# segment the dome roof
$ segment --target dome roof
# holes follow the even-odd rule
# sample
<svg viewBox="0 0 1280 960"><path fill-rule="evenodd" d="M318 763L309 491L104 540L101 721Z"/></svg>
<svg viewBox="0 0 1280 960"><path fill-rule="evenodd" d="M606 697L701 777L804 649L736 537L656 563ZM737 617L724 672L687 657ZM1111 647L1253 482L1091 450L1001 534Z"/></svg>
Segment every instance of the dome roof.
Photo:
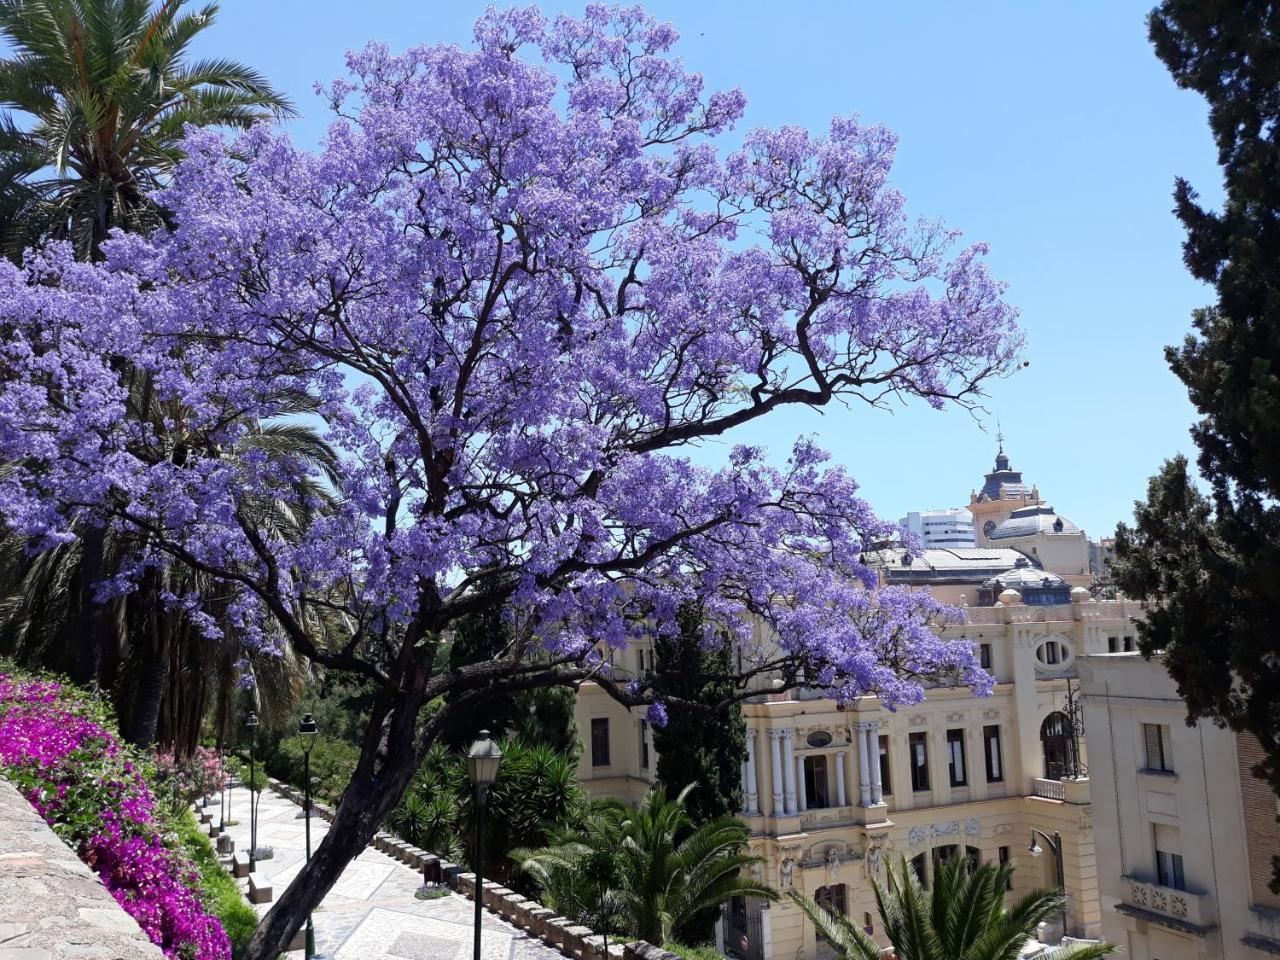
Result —
<svg viewBox="0 0 1280 960"><path fill-rule="evenodd" d="M981 501L1016 499L1024 499L1030 495L1030 489L1023 481L1021 472L1011 469L1010 462L1001 445L996 458L994 470L986 475L984 484L976 499Z"/></svg>
<svg viewBox="0 0 1280 960"><path fill-rule="evenodd" d="M1009 517L998 525L986 539L993 541L1030 536L1037 534L1057 534L1078 535L1082 532L1079 527L1070 521L1057 515L1053 507L1047 504L1036 504L1012 512Z"/></svg>
<svg viewBox="0 0 1280 960"><path fill-rule="evenodd" d="M1007 589L1017 590L1021 593L1028 589L1048 589L1066 587L1066 581L1058 575L1033 566L1027 557L1019 557L1013 568L983 582L983 588L998 592Z"/></svg>

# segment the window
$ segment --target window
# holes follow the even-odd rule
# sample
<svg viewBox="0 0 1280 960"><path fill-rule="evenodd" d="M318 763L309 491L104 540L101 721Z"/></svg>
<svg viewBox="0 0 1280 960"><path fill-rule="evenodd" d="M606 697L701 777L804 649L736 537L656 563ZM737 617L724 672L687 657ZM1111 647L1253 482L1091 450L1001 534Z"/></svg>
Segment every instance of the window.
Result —
<svg viewBox="0 0 1280 960"><path fill-rule="evenodd" d="M814 900L822 908L834 917L845 917L847 910L846 888L844 884L835 884L828 886L820 887L815 891ZM821 930L817 930L817 938L819 942L829 942L823 935Z"/></svg>
<svg viewBox="0 0 1280 960"><path fill-rule="evenodd" d="M869 936L874 936L875 930L872 915L868 912L864 912L864 932Z"/></svg>
<svg viewBox="0 0 1280 960"><path fill-rule="evenodd" d="M1183 860L1182 855L1156 849L1157 881L1159 885L1179 890L1186 890L1183 866Z"/></svg>
<svg viewBox="0 0 1280 960"><path fill-rule="evenodd" d="M917 792L929 790L929 777L926 733L910 733L909 738L909 749L912 789Z"/></svg>
<svg viewBox="0 0 1280 960"><path fill-rule="evenodd" d="M1123 647L1124 652L1132 652L1136 649L1134 637L1130 636L1125 636Z"/></svg>
<svg viewBox="0 0 1280 960"><path fill-rule="evenodd" d="M609 724L608 718L592 718L591 723L591 751L593 767L610 766Z"/></svg>
<svg viewBox="0 0 1280 960"><path fill-rule="evenodd" d="M992 645L989 643L981 643L979 646L980 666L984 669L990 670L992 666Z"/></svg>
<svg viewBox="0 0 1280 960"><path fill-rule="evenodd" d="M984 747L987 783L1003 782L1000 729L1000 725L987 725L983 727Z"/></svg>
<svg viewBox="0 0 1280 960"><path fill-rule="evenodd" d="M1010 861L1010 847L1001 845L998 849L998 860L1000 865L1007 865ZM1006 890L1012 890L1012 873L1006 879Z"/></svg>
<svg viewBox="0 0 1280 960"><path fill-rule="evenodd" d="M920 883L927 888L928 884L928 879L926 861L926 855L922 853L911 859L910 864L912 869Z"/></svg>
<svg viewBox="0 0 1280 960"><path fill-rule="evenodd" d="M648 726L647 721L641 719L639 727L639 742L640 764L641 769L648 769L650 765L650 759L648 737Z"/></svg>
<svg viewBox="0 0 1280 960"><path fill-rule="evenodd" d="M881 788L882 795L892 795L892 789L890 771L889 740L888 735L882 735L878 737L879 742L878 747L879 757Z"/></svg>
<svg viewBox="0 0 1280 960"><path fill-rule="evenodd" d="M1059 645L1055 642L1049 642L1043 646L1044 656L1044 662L1047 664L1057 664L1059 661Z"/></svg>
<svg viewBox="0 0 1280 960"><path fill-rule="evenodd" d="M1120 638L1113 636L1108 637L1108 653L1115 653L1120 651Z"/></svg>
<svg viewBox="0 0 1280 960"><path fill-rule="evenodd" d="M638 662L637 675L642 677L647 676L645 650L641 648L637 648L637 660Z"/></svg>
<svg viewBox="0 0 1280 960"><path fill-rule="evenodd" d="M805 800L809 809L820 809L830 807L828 792L827 758L822 755L805 757L803 761Z"/></svg>
<svg viewBox="0 0 1280 960"><path fill-rule="evenodd" d="M1147 770L1164 771L1173 771L1172 760L1168 750L1169 738L1169 729L1165 725L1143 723L1142 728L1145 752L1145 765Z"/></svg>
<svg viewBox="0 0 1280 960"><path fill-rule="evenodd" d="M967 786L967 782L964 741L965 733L964 729L951 729L946 732L946 737L949 761L950 786L955 787Z"/></svg>

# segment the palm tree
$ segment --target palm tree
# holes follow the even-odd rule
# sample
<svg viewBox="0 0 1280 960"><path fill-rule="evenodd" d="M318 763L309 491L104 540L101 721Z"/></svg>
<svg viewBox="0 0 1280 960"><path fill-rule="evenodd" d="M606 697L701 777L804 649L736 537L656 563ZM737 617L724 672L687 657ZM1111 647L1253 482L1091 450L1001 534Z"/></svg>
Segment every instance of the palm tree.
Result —
<svg viewBox="0 0 1280 960"><path fill-rule="evenodd" d="M0 121L0 221L6 252L15 257L29 245L45 238L70 239L81 259L97 258L111 227L144 232L162 223L163 213L150 196L179 160L184 125L246 127L262 119L291 115L293 106L254 69L224 58L184 61L192 41L214 22L218 6L211 2L195 12L183 12L183 0L35 0L0 0L0 35L8 44L12 55L0 62L0 103L10 110Z"/></svg>
<svg viewBox="0 0 1280 960"><path fill-rule="evenodd" d="M555 844L537 851L519 851L513 856L540 887L548 906L585 923L612 917L615 928L600 932L623 933L660 945L700 913L719 906L735 896L751 896L773 901L778 895L769 887L743 876L744 869L762 860L744 852L750 829L734 817L725 817L695 825L684 806L692 784L671 800L660 787L651 790L635 810L615 802L603 802L590 812L581 830L561 833Z"/></svg>
<svg viewBox="0 0 1280 960"><path fill-rule="evenodd" d="M161 570L148 570L154 581L130 596L115 599L107 610L111 628L99 656L103 665L87 678L113 690L123 735L134 745L146 746L157 740L182 755L195 748L207 708L215 707L223 724L228 723L229 697L239 672L231 665L249 655L233 638L215 645L202 635L188 615L157 602L160 591L207 596L216 619L225 607L227 588L176 562ZM92 576L83 560L89 536L32 558L23 557L23 541L11 535L0 538L0 650L23 662L70 671L83 653L76 626L87 620L84 581ZM306 418L316 413L316 401L305 394L293 393L281 396L277 421L251 423L236 444L219 453L230 461L253 454L293 465L302 464L335 482L337 458ZM330 489L306 474L270 495L247 500L244 507L278 538L296 543L313 519L331 509L336 501ZM180 404L156 402L141 375L130 382L130 417L152 424L153 445L137 453L149 463L182 457L182 447L194 445L198 439L173 426L189 419ZM307 666L286 649L280 657L255 657L255 679L273 693L267 698L279 720L302 698ZM121 556L138 547L104 527L98 569L115 569ZM342 625L315 619L310 625L321 646L342 633Z"/></svg>
<svg viewBox="0 0 1280 960"><path fill-rule="evenodd" d="M938 865L932 889L926 889L904 857L897 865L897 873L890 865L888 889L873 883L878 910L893 950L889 953L846 917L834 914L807 896L793 891L791 896L827 940L848 960L879 960L889 954L899 960L1017 960L1024 945L1032 938L1038 924L1062 911L1066 895L1061 889L1035 890L1006 907L1005 895L1013 869L1011 864L986 864L976 867L967 858L955 857ZM1070 944L1046 956L1043 960L1092 960L1113 952L1112 944Z"/></svg>

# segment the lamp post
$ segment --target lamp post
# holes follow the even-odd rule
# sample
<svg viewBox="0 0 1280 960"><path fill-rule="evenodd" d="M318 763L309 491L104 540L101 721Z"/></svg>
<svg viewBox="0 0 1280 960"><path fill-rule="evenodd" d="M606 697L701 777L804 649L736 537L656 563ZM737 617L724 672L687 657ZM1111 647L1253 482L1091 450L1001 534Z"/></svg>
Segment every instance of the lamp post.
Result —
<svg viewBox="0 0 1280 960"><path fill-rule="evenodd" d="M256 712L251 710L248 714L245 724L249 738L250 775L249 779L250 833L249 869L252 874L256 868L256 855L257 845L256 840L257 806L255 802L255 750L256 732L259 725L259 720Z"/></svg>
<svg viewBox="0 0 1280 960"><path fill-rule="evenodd" d="M473 960L480 960L483 893L484 821L488 790L495 781L502 758L502 753L497 743L491 740L489 730L481 730L479 739L471 745L467 757L469 777L476 791L477 808L475 845L476 853L474 868L475 884L474 941Z"/></svg>
<svg viewBox="0 0 1280 960"><path fill-rule="evenodd" d="M1064 904L1060 914L1061 934L1065 938L1067 930L1067 916L1065 902L1066 893L1061 834L1056 831L1051 836L1033 826L1031 830L1031 842L1028 848L1029 854L1034 858L1039 857L1043 851L1037 838L1043 839L1049 847L1055 858L1057 884L1063 893Z"/></svg>
<svg viewBox="0 0 1280 960"><path fill-rule="evenodd" d="M303 742L304 764L304 815L306 860L309 864L311 853L310 819L311 815L311 781L309 771L309 757L318 729L312 714L306 713L299 724L298 733ZM309 910L306 923L305 960L312 960L315 954L315 941L312 915Z"/></svg>

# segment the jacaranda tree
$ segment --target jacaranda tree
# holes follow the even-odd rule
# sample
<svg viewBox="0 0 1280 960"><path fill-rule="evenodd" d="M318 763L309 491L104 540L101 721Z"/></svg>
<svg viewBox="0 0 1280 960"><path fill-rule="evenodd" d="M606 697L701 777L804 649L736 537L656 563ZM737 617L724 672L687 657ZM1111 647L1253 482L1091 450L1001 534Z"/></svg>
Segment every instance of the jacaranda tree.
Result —
<svg viewBox="0 0 1280 960"><path fill-rule="evenodd" d="M256 931L247 957L273 958L398 801L448 714L490 694L595 680L620 701L665 715L647 682L614 677L601 655L697 603L741 645L740 697L754 678L827 685L838 698L874 694L893 704L920 700L922 679L988 686L970 643L939 640L929 627L958 614L922 593L876 589L861 552L887 528L858 496L855 482L806 439L778 464L754 446L731 446L717 468L693 459L693 450L790 406L921 398L933 405L972 404L986 381L1015 367L1022 341L979 245L950 253L955 234L930 221L910 221L888 177L896 140L888 130L840 117L821 137L796 127L751 132L728 152L714 143L744 112L741 92L704 93L701 80L669 54L677 33L638 11L591 6L583 18L546 21L533 9L489 13L477 23L474 48L424 46L396 56L376 44L350 56L351 77L327 88L337 117L317 154L262 126L228 144L213 132L193 130L163 202L173 215L171 231L109 240L103 264L84 264L57 246L0 273L0 517L47 549L84 523L127 529L136 552L101 592L129 591L151 568L179 561L225 583L223 618L201 621L211 634L224 622L267 651L285 644L329 670L359 675L376 690L357 768L326 838ZM281 535L260 505L316 471L303 459L228 455L249 423L268 423L298 390L320 398L314 415L340 460L332 484L339 503L295 537ZM182 447L159 459L134 453L156 439L127 410L120 369L148 370L156 391L183 411ZM510 611L513 643L492 658L443 670L438 652L458 619L499 601ZM316 625L337 619L347 626L338 637Z"/></svg>

